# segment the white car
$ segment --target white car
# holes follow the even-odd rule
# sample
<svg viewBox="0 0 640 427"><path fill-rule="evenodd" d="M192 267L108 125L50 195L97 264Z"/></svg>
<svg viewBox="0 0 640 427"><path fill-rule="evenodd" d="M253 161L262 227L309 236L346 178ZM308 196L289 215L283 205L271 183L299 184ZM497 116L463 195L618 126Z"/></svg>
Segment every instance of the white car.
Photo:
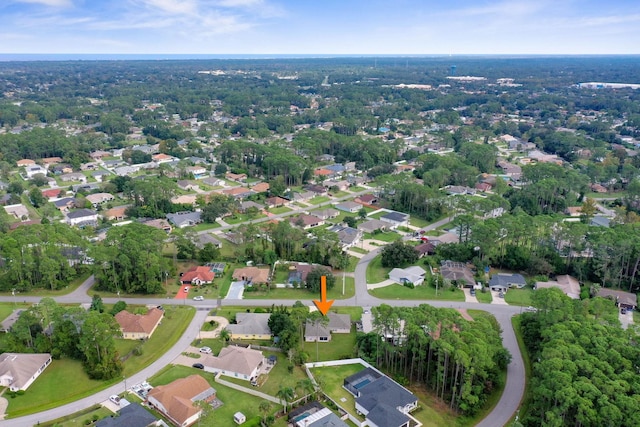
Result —
<svg viewBox="0 0 640 427"><path fill-rule="evenodd" d="M197 301L204 301L204 297L202 296L196 296L192 298L194 299L192 300Z"/></svg>
<svg viewBox="0 0 640 427"><path fill-rule="evenodd" d="M115 404L119 406L121 398L117 395L113 395L109 397L109 400Z"/></svg>
<svg viewBox="0 0 640 427"><path fill-rule="evenodd" d="M209 354L213 353L212 352L212 349L208 347L203 347L198 350L202 353Z"/></svg>
<svg viewBox="0 0 640 427"><path fill-rule="evenodd" d="M184 292L188 292L190 288L188 286L184 288Z"/></svg>
<svg viewBox="0 0 640 427"><path fill-rule="evenodd" d="M525 308L525 311L532 312L537 312L537 308L536 308L532 306L529 306Z"/></svg>

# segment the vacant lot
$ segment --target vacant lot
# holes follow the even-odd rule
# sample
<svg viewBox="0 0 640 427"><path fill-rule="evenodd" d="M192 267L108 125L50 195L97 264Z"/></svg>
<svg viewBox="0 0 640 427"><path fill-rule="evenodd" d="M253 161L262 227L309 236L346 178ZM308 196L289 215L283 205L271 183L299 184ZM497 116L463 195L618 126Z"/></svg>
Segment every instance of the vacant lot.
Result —
<svg viewBox="0 0 640 427"><path fill-rule="evenodd" d="M436 293L436 288L426 285L417 286L413 289L397 284L393 284L380 288L369 290L370 294L379 298L388 299L427 299L431 300L433 299L451 301L464 301L465 299L463 291L455 288L444 289L440 288Z"/></svg>

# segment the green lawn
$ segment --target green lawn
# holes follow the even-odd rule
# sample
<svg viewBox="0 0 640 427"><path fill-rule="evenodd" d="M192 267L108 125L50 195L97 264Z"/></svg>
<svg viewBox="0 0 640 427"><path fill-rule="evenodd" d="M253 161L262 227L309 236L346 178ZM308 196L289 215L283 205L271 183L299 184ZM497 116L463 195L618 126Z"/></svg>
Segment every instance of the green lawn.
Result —
<svg viewBox="0 0 640 427"><path fill-rule="evenodd" d="M52 421L37 424L42 427L67 426L80 426L84 424L86 420L92 419L95 415L99 420L114 415L111 411L101 406L97 405L87 409Z"/></svg>
<svg viewBox="0 0 640 427"><path fill-rule="evenodd" d="M338 198L346 196L348 196L352 193L345 191L338 191L336 192L331 192L331 193L334 198Z"/></svg>
<svg viewBox="0 0 640 427"><path fill-rule="evenodd" d="M289 299L293 300L314 299L319 298L319 295L314 294L305 289L285 288L276 288L265 291L250 292L245 291L243 297L246 299ZM342 276L339 274L335 275L336 283L332 289L327 289L327 299L344 299L353 297L355 294L355 283L353 277L345 277L345 294L342 296Z"/></svg>
<svg viewBox="0 0 640 427"><path fill-rule="evenodd" d="M262 416L258 408L263 399L235 390L215 382L211 374L206 374L199 370L192 368L181 366L169 366L153 377L148 380L154 386L167 384L177 379L186 377L190 375L197 374L203 376L216 391L217 398L223 402L222 406L214 410L208 412L200 422L202 426L231 427L237 426L232 419L235 412L242 412L246 416L248 421L253 418ZM279 410L280 406L273 404L273 412Z"/></svg>
<svg viewBox="0 0 640 427"><path fill-rule="evenodd" d="M365 191L366 189L366 188L358 186L352 186L354 187L350 187L349 190L350 191L354 193L359 193L357 192Z"/></svg>
<svg viewBox="0 0 640 427"><path fill-rule="evenodd" d="M317 196L315 197L314 197L308 201L309 204L316 205L323 203L328 202L332 199L326 196Z"/></svg>
<svg viewBox="0 0 640 427"><path fill-rule="evenodd" d="M387 267L382 267L381 262L381 257L382 256L378 255L370 262L367 268L366 277L367 283L378 283L388 279L388 274L393 268Z"/></svg>
<svg viewBox="0 0 640 427"><path fill-rule="evenodd" d="M53 360L51 364L29 388L25 395L8 398L9 406L7 410L9 419L45 410L81 399L122 380L121 378L108 382L92 380L87 376L80 361L65 359Z"/></svg>
<svg viewBox="0 0 640 427"><path fill-rule="evenodd" d="M386 299L408 299L421 300L419 299L432 300L461 301L465 301L464 293L462 290L451 287L451 288L444 290L441 287L436 294L436 288L426 285L417 286L413 289L397 284L393 284L380 288L369 290L370 294L376 297Z"/></svg>
<svg viewBox="0 0 640 427"><path fill-rule="evenodd" d="M249 215L245 214L238 214L228 217L224 218L224 221L229 224L236 224L253 220L263 218L266 216L262 214L259 214L255 216L250 217Z"/></svg>
<svg viewBox="0 0 640 427"><path fill-rule="evenodd" d="M356 342L356 335L353 331L349 334L331 334L331 342L321 342L317 343L313 342L303 342L303 350L308 353L310 357L309 361L323 361L349 358L353 357L354 349Z"/></svg>
<svg viewBox="0 0 640 427"><path fill-rule="evenodd" d="M218 288L218 297L224 298L228 292L232 281L232 277L233 271L237 268L243 267L244 265L237 263L229 263L223 277L214 279L214 283L216 283Z"/></svg>
<svg viewBox="0 0 640 427"><path fill-rule="evenodd" d="M393 242L402 238L401 234L391 231L387 232L375 233L365 233L363 238L368 240L370 239L377 240L385 242Z"/></svg>
<svg viewBox="0 0 640 427"><path fill-rule="evenodd" d="M363 254L367 254L369 253L368 251L361 248L359 248L354 246L350 248L349 249L349 250L354 252Z"/></svg>
<svg viewBox="0 0 640 427"><path fill-rule="evenodd" d="M291 208L284 206L278 206L280 207L269 208L269 210L268 211L273 214L281 214L289 212L293 211L292 210Z"/></svg>
<svg viewBox="0 0 640 427"><path fill-rule="evenodd" d="M21 302L16 304L12 303L0 303L0 322L7 318L15 309L26 309L30 307L30 304L25 304Z"/></svg>
<svg viewBox="0 0 640 427"><path fill-rule="evenodd" d="M220 224L216 223L211 224L207 223L201 223L191 227L191 231L192 230L196 232L201 231L214 229L220 227Z"/></svg>
<svg viewBox="0 0 640 427"><path fill-rule="evenodd" d="M123 375L129 376L147 366L171 348L178 340L182 335L195 315L195 308L188 306L167 306L165 309L165 316L162 322L157 328L152 337L143 343L143 351L141 355L130 357L125 363Z"/></svg>
<svg viewBox="0 0 640 427"><path fill-rule="evenodd" d="M491 303L492 301L492 295L490 291L488 289L486 292L482 292L478 290L476 292L476 296L477 300L481 303Z"/></svg>
<svg viewBox="0 0 640 427"><path fill-rule="evenodd" d="M527 306L531 305L531 296L533 292L533 289L529 287L526 287L522 289L517 289L513 288L509 289L505 294L505 300L508 304L513 305Z"/></svg>

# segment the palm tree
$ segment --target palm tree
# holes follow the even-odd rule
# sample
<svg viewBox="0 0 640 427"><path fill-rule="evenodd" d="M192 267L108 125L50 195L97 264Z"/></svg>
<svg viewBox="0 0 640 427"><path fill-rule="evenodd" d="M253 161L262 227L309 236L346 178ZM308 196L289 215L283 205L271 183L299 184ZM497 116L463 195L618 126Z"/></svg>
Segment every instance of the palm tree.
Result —
<svg viewBox="0 0 640 427"><path fill-rule="evenodd" d="M266 419L270 412L272 408L272 406L271 402L267 400L263 400L259 405L259 410L263 415L262 420L264 424L266 420Z"/></svg>
<svg viewBox="0 0 640 427"><path fill-rule="evenodd" d="M293 388L291 387L285 387L281 386L279 390L276 394L277 397L281 399L281 403L284 402L283 404L285 412L286 414L288 407L289 403L293 400L295 394Z"/></svg>
<svg viewBox="0 0 640 427"><path fill-rule="evenodd" d="M305 404L307 401L309 396L315 391L315 387L312 381L308 378L303 378L305 379L302 379L297 382L295 387L296 391L300 390L300 393L305 395Z"/></svg>
<svg viewBox="0 0 640 427"><path fill-rule="evenodd" d="M231 335L228 329L226 328L224 328L220 331L219 336L220 340L222 341L225 346L226 346L229 340L231 339Z"/></svg>

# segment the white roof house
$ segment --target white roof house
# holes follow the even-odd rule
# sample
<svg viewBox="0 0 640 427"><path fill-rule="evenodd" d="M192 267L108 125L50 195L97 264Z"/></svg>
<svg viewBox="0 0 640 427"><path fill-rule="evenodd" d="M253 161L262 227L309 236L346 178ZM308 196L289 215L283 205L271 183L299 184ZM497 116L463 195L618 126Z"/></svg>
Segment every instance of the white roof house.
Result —
<svg viewBox="0 0 640 427"><path fill-rule="evenodd" d="M0 356L0 386L9 387L11 391L26 390L45 369L50 364L52 359L50 354L47 353L37 354L5 353Z"/></svg>
<svg viewBox="0 0 640 427"><path fill-rule="evenodd" d="M396 268L392 269L389 273L389 278L399 284L411 283L416 286L423 284L426 271L418 266L412 266L405 268Z"/></svg>

